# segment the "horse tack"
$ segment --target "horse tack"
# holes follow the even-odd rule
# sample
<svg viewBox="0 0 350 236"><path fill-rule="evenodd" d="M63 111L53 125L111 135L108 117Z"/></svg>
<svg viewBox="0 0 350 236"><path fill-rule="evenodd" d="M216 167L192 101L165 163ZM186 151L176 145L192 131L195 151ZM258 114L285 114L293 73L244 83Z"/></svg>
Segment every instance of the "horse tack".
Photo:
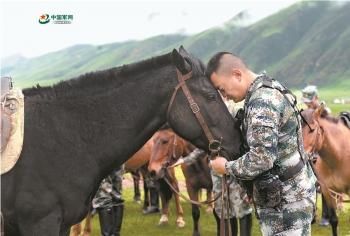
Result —
<svg viewBox="0 0 350 236"><path fill-rule="evenodd" d="M6 80L8 80L10 85L7 89L5 88L1 88L1 121L0 125L1 133L1 174L5 173L12 169L16 163L20 155L22 149L24 133L24 98L21 90L12 88L12 83L11 78L7 77L1 77L1 85L6 85Z"/></svg>
<svg viewBox="0 0 350 236"><path fill-rule="evenodd" d="M204 133L207 138L209 143L208 147L209 151L213 154L218 154L221 148L221 139L220 141L215 139L214 138L206 122L205 121L203 116L198 105L193 98L186 84L186 81L191 78L192 78L193 73L191 71L183 76L180 71L176 68L177 76L179 83L174 89L167 111L167 119L169 119L169 115L174 101L178 91L180 87L181 88L188 102L191 109L198 121Z"/></svg>
<svg viewBox="0 0 350 236"><path fill-rule="evenodd" d="M200 111L198 104L194 100L186 84L186 80L190 79L192 76L192 71L184 75L182 75L180 71L176 68L177 75L178 81L179 79L179 84L175 88L168 106L167 113L167 120L169 120L169 114L173 103L179 89L181 87L184 94L188 102L191 109L198 121L201 127L209 142L208 149L211 153L212 156L219 154L221 148L222 136L220 140L214 139L212 134ZM220 196L224 200L224 194L226 191L229 195L229 190L227 186L226 178L224 177L222 180L222 190L220 194L219 192L215 198L211 201L198 202L187 198L173 187L170 182L165 175L164 179L174 192L184 199L194 204L200 205L203 204L208 204L214 202L220 198ZM229 200L227 197L225 201L221 201L223 203L229 212ZM225 227L220 226L220 235L225 235ZM222 217L220 225L224 225L224 220ZM229 236L231 236L230 223L229 225Z"/></svg>

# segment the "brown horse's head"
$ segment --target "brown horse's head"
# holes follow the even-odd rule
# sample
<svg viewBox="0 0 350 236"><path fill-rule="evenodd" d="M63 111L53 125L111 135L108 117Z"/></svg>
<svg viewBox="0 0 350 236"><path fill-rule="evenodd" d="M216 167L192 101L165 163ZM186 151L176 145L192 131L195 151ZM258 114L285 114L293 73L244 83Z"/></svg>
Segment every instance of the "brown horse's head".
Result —
<svg viewBox="0 0 350 236"><path fill-rule="evenodd" d="M152 177L160 178L164 177L165 171L166 171L166 167L170 165L183 155L189 151L186 146L186 142L181 138L176 135L170 128L165 130L158 131L157 136L153 140L154 142L150 160L149 162L148 169Z"/></svg>
<svg viewBox="0 0 350 236"><path fill-rule="evenodd" d="M313 153L319 151L322 145L324 137L323 134L324 134L324 130L320 124L319 120L320 120L321 116L324 111L325 106L322 104L316 109L309 109L302 111L301 115L302 115L305 120L304 121L302 126L303 136L303 140L305 151L309 153Z"/></svg>

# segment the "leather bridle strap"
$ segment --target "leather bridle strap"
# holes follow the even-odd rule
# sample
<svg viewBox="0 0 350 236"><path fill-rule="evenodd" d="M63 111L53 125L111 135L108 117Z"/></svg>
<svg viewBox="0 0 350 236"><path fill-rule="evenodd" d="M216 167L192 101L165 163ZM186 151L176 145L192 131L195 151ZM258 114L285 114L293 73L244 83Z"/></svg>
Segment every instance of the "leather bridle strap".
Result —
<svg viewBox="0 0 350 236"><path fill-rule="evenodd" d="M190 79L193 75L192 71L184 75L182 75L180 71L176 68L177 76L179 83L175 88L168 106L167 113L167 120L169 117L170 111L171 109L179 88L181 88L188 102L191 109L198 121L201 127L209 142L209 148L208 146L209 151L217 153L219 152L221 144L221 141L217 140L214 139L212 134L201 113L198 105L194 100L186 84L186 80Z"/></svg>

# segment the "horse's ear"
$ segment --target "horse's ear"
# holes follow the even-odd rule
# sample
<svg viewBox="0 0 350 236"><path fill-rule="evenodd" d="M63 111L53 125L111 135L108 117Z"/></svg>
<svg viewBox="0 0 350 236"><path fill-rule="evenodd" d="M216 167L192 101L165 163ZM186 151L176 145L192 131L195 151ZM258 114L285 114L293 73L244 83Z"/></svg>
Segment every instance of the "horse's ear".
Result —
<svg viewBox="0 0 350 236"><path fill-rule="evenodd" d="M186 61L184 57L175 49L172 52L171 57L172 55L172 60L177 69L183 74L184 74L188 73L191 69L191 67Z"/></svg>
<svg viewBox="0 0 350 236"><path fill-rule="evenodd" d="M179 52L180 54L184 54L188 55L189 54L185 49L183 45L182 44L179 48Z"/></svg>
<svg viewBox="0 0 350 236"><path fill-rule="evenodd" d="M320 106L318 106L314 113L314 118L318 119L319 117L320 119L321 115L323 112L325 108L325 104L323 103L321 103Z"/></svg>

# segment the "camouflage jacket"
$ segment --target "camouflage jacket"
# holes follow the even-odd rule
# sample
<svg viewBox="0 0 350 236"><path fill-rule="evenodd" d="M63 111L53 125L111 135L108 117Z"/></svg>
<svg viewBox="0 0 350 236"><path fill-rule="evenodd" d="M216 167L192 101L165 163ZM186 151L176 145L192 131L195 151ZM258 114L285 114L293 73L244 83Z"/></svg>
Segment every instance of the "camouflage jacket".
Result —
<svg viewBox="0 0 350 236"><path fill-rule="evenodd" d="M298 164L301 158L305 158L305 153L302 140L302 132L300 124L300 117L296 113L290 103L294 103L294 98L288 94L287 96L290 101L278 90L261 86L264 79L264 75L255 79L248 90L244 107L245 113L243 124L243 131L246 135L246 140L249 147L249 151L241 157L226 164L226 169L229 174L241 179L252 180L263 173L274 168L275 172L280 175L290 168ZM313 200L315 196L315 177L309 164L307 163L300 172L290 179L283 182L282 195L282 203L289 203L308 198ZM273 80L273 87L284 88L279 82Z"/></svg>
<svg viewBox="0 0 350 236"><path fill-rule="evenodd" d="M93 208L108 208L122 204L123 204L124 200L122 198L122 182L124 170L123 166L115 170L109 175L104 179L102 181L97 192L94 197L92 203Z"/></svg>

